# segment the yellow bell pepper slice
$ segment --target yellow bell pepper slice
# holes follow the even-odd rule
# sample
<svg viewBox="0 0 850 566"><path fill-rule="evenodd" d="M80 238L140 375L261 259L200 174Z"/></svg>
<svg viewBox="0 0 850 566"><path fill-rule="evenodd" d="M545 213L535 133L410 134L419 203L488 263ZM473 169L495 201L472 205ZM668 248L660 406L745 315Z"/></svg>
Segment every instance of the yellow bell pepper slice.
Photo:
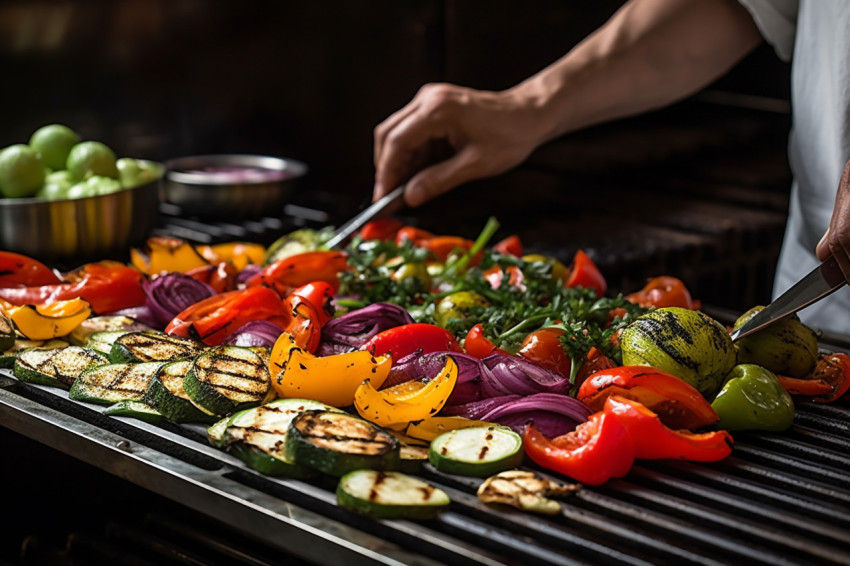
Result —
<svg viewBox="0 0 850 566"><path fill-rule="evenodd" d="M188 242L177 238L163 237L152 237L147 240L143 249L131 248L130 253L132 265L142 272L149 275L156 275L161 273L176 272L182 273L198 267L209 265L209 261L203 257L196 247Z"/></svg>
<svg viewBox="0 0 850 566"><path fill-rule="evenodd" d="M410 437L416 439L429 442L443 433L464 428L475 427L484 427L493 426L497 423L469 419L457 416L438 416L410 422L405 430L405 434Z"/></svg>
<svg viewBox="0 0 850 566"><path fill-rule="evenodd" d="M447 356L446 365L435 378L414 392L409 389L390 388L379 392L371 379L367 379L357 388L354 398L354 404L360 416L378 425L393 428L405 427L409 422L424 419L435 415L445 404L457 381L458 369L456 362L451 356Z"/></svg>
<svg viewBox="0 0 850 566"><path fill-rule="evenodd" d="M355 391L365 379L371 379L380 386L388 377L392 362L389 356L376 357L365 351L361 351L321 357L317 357L296 345L293 337L287 333L283 333L273 348L270 360L270 370L272 377L272 386L280 397L313 399L335 407L343 407L351 405L354 401Z"/></svg>
<svg viewBox="0 0 850 566"><path fill-rule="evenodd" d="M265 260L266 248L260 244L248 242L229 242L210 246L200 246L198 250L204 258L213 264L229 261L240 271L250 264L263 265Z"/></svg>
<svg viewBox="0 0 850 566"><path fill-rule="evenodd" d="M71 332L90 316L92 311L89 303L81 298L76 298L71 300L59 301L44 305L26 305L7 308L8 313L20 333L30 340L48 340L67 335Z"/></svg>

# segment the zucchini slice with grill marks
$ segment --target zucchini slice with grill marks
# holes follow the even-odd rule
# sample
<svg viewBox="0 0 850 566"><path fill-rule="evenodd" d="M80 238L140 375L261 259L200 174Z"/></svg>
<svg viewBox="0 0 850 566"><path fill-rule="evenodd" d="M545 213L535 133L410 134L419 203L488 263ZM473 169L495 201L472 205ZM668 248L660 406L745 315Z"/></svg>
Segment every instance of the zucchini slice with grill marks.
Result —
<svg viewBox="0 0 850 566"><path fill-rule="evenodd" d="M130 332L120 330L106 330L95 332L88 336L85 346L86 347L93 349L109 357L110 357L113 344L120 337Z"/></svg>
<svg viewBox="0 0 850 566"><path fill-rule="evenodd" d="M518 467L523 460L522 438L510 428L503 426L489 426L458 429L440 435L431 442L429 453L430 463L438 470L453 474L478 477L487 477L508 469Z"/></svg>
<svg viewBox="0 0 850 566"><path fill-rule="evenodd" d="M103 315L91 317L85 320L71 332L68 336L69 341L75 345L86 346L91 336L96 333L106 331L119 331L124 333L149 330L153 330L146 325L141 323L135 319L124 315Z"/></svg>
<svg viewBox="0 0 850 566"><path fill-rule="evenodd" d="M39 340L35 341L19 337L15 341L13 346L0 353L0 368L12 368L18 355L24 351L33 348L40 348L45 350L62 348L68 346L68 342L59 339L55 339L47 341Z"/></svg>
<svg viewBox="0 0 850 566"><path fill-rule="evenodd" d="M223 415L261 402L270 388L271 380L268 367L255 352L247 348L232 346L218 346L195 358L183 384L186 392L193 401L213 413Z"/></svg>
<svg viewBox="0 0 850 566"><path fill-rule="evenodd" d="M286 438L286 457L295 463L310 467L333 476L341 476L351 471L364 468L387 470L397 469L399 465L400 453L399 441L391 434L370 422L347 413L311 410L303 412L291 421Z"/></svg>
<svg viewBox="0 0 850 566"><path fill-rule="evenodd" d="M69 393L70 399L100 404L111 404L123 401L142 401L151 381L163 363L158 361L138 364L110 364L88 369L80 373L78 378L74 382Z"/></svg>
<svg viewBox="0 0 850 566"><path fill-rule="evenodd" d="M340 506L353 512L379 518L430 519L449 507L450 499L444 491L416 478L399 472L368 470L361 469L350 472L341 478L336 491L338 502Z"/></svg>
<svg viewBox="0 0 850 566"><path fill-rule="evenodd" d="M264 405L238 412L230 418L222 436L221 444L226 450L242 460L250 467L264 474L292 477L307 477L313 473L312 469L295 463L286 457L285 450L286 436L290 422L297 416L307 410L316 410L339 411L334 408L314 400L288 398L276 400Z"/></svg>
<svg viewBox="0 0 850 566"><path fill-rule="evenodd" d="M27 349L20 353L15 361L13 372L16 377L22 381L46 385L65 387L70 387L84 370L107 364L108 360L103 356L93 350L77 346L68 346L61 348L50 349L36 348Z"/></svg>
<svg viewBox="0 0 850 566"><path fill-rule="evenodd" d="M0 309L0 351L5 351L14 346L16 339L16 335L13 322L9 316Z"/></svg>
<svg viewBox="0 0 850 566"><path fill-rule="evenodd" d="M111 405L102 411L103 415L131 417L154 424L160 424L164 419L163 415L151 407L142 402L132 401L124 401Z"/></svg>
<svg viewBox="0 0 850 566"><path fill-rule="evenodd" d="M477 491L478 498L487 503L493 503L509 505L521 509L534 512L548 514L558 514L561 510L561 504L549 498L551 496L565 496L576 492L581 488L580 484L565 484L548 479L535 472L527 470L507 470L486 479L479 487Z"/></svg>
<svg viewBox="0 0 850 566"><path fill-rule="evenodd" d="M163 361L167 362L193 358L202 352L205 348L202 343L189 339L168 335L162 332L150 331L131 332L117 338L111 348L109 358L114 363L125 363Z"/></svg>
<svg viewBox="0 0 850 566"><path fill-rule="evenodd" d="M195 403L185 391L184 384L185 378L192 366L192 360L181 360L162 365L152 379L144 396L145 402L157 410L168 419L175 422L214 422L218 416Z"/></svg>

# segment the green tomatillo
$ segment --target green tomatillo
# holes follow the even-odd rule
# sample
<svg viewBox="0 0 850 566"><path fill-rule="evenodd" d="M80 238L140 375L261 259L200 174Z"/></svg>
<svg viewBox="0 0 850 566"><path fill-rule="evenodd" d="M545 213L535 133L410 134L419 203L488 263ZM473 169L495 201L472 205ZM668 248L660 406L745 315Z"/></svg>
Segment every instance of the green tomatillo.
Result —
<svg viewBox="0 0 850 566"><path fill-rule="evenodd" d="M754 430L780 432L786 430L792 425L794 417L794 402L771 371L755 364L740 364L735 366L729 374L726 382L712 403L712 407L720 417L717 427L731 431L744 430Z"/></svg>

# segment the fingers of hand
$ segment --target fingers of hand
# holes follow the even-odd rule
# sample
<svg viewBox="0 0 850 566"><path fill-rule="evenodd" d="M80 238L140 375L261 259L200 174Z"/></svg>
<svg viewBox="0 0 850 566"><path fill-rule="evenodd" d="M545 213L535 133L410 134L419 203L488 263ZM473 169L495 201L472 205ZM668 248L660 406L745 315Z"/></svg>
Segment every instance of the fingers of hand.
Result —
<svg viewBox="0 0 850 566"><path fill-rule="evenodd" d="M452 157L427 168L416 175L408 182L405 194L405 202L410 206L418 206L433 198L469 181L481 178L493 173L488 167L479 150L473 147L467 147Z"/></svg>

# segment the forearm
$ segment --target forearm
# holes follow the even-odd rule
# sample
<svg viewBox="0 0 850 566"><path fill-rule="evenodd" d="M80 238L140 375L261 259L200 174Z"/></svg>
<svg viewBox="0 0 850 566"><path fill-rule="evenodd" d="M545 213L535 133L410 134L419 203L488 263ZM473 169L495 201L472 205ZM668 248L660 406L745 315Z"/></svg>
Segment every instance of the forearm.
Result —
<svg viewBox="0 0 850 566"><path fill-rule="evenodd" d="M661 107L694 93L724 73L761 42L761 36L747 11L733 0L633 0L627 4L604 25L557 62L508 91L536 114L540 144L557 136L591 125Z"/></svg>

